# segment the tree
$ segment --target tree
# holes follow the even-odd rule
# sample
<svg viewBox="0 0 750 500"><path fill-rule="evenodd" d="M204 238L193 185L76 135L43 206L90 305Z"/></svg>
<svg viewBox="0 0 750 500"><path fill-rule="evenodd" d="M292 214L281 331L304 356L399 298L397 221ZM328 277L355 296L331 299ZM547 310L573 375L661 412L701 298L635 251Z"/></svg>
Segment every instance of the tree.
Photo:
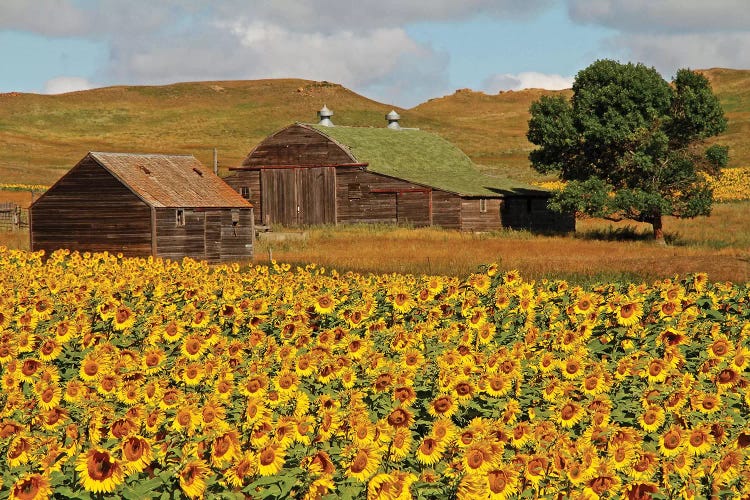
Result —
<svg viewBox="0 0 750 500"><path fill-rule="evenodd" d="M728 161L728 148L720 146L706 147L705 140L724 131L727 124L722 108L706 77L687 69L679 69L671 85L654 69L640 64L624 64L610 60L598 60L577 74L574 82L572 100L559 96L545 96L531 104L527 138L537 147L529 156L532 166L541 173L557 172L567 186L551 199L549 208L613 220L629 219L652 224L655 239L663 242L662 216L690 217L711 214L712 192L701 172L716 174Z"/></svg>

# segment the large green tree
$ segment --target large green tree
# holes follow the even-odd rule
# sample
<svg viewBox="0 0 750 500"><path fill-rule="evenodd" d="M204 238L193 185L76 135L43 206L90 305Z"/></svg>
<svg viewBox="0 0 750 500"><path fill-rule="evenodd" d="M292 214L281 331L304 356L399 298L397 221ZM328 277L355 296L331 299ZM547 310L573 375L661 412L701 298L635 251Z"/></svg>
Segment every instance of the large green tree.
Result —
<svg viewBox="0 0 750 500"><path fill-rule="evenodd" d="M652 224L655 239L663 241L662 216L688 217L711 214L712 191L699 172L717 174L728 160L727 148L719 146L706 147L705 140L724 131L727 123L718 100L705 76L686 69L679 70L671 84L663 79L655 69L639 64L624 64L610 60L598 60L576 75L571 101L559 96L545 96L531 104L528 138L537 147L529 156L532 166L541 173L557 172L567 187L552 198L550 208L614 220L629 219Z"/></svg>

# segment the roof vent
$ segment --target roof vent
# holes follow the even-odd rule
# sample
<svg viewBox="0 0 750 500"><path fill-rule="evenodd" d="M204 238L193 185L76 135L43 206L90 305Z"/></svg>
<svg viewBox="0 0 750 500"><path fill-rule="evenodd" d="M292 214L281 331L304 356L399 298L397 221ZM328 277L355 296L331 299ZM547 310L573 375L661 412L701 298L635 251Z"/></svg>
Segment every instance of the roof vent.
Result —
<svg viewBox="0 0 750 500"><path fill-rule="evenodd" d="M143 165L139 165L138 168L146 174L149 175L151 174L151 172L148 168Z"/></svg>
<svg viewBox="0 0 750 500"><path fill-rule="evenodd" d="M388 122L387 128L397 130L401 128L399 124L400 116L395 110L391 110L385 117Z"/></svg>
<svg viewBox="0 0 750 500"><path fill-rule="evenodd" d="M329 127L333 127L334 125L330 118L334 113L324 104L323 108L317 113L319 120L318 125Z"/></svg>

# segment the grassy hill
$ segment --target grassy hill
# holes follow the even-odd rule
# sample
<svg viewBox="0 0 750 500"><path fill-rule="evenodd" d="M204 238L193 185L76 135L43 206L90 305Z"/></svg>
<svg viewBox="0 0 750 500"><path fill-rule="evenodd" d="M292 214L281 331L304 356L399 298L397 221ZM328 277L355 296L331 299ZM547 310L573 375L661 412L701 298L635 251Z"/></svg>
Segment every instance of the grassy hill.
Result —
<svg viewBox="0 0 750 500"><path fill-rule="evenodd" d="M536 176L528 166L527 155L532 147L525 139L529 104L549 91L535 89L491 95L465 90L426 102L408 110L370 100L336 84L293 79L184 83L162 86L118 86L53 96L15 93L0 94L0 183L51 184L91 150L113 151L181 153L193 154L206 165L211 165L213 148L218 148L220 165L224 168L239 164L247 153L267 135L295 121L312 122L318 109L325 103L335 112L334 122L341 125L384 127L384 115L392 108L401 113L403 126L421 128L439 134L457 145L489 174L501 173L523 181L533 180ZM713 69L705 71L721 100L730 121L729 130L716 141L731 146L731 166L750 165L750 70Z"/></svg>

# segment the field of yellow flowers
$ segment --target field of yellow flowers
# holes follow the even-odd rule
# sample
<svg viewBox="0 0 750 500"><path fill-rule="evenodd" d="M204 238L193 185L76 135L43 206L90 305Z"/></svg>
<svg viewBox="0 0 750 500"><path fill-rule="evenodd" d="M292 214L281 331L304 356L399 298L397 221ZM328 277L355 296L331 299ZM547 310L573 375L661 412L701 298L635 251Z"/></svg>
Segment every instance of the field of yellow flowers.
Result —
<svg viewBox="0 0 750 500"><path fill-rule="evenodd" d="M641 285L610 283L583 289L561 281L527 282L516 272L486 266L465 280L436 276L341 274L310 265L303 269L277 264L241 269L236 264L213 267L187 259L181 262L57 252L49 256L0 248L0 498L299 498L470 499L479 498L737 498L750 495L750 284L713 283L701 274Z"/></svg>

